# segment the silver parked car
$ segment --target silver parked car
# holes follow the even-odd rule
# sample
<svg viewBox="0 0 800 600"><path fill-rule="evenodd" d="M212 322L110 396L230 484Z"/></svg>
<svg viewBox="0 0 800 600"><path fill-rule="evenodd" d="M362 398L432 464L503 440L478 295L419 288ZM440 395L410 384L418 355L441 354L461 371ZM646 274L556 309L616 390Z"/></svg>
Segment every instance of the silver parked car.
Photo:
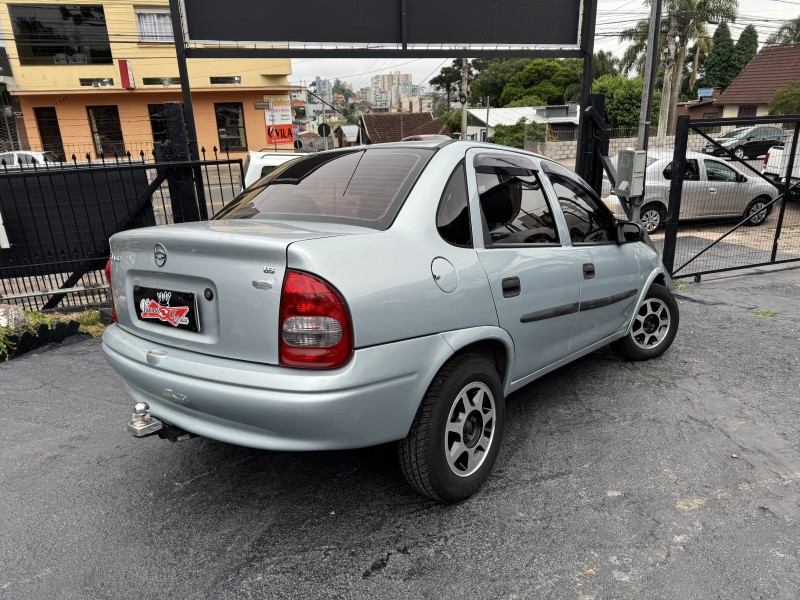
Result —
<svg viewBox="0 0 800 600"><path fill-rule="evenodd" d="M684 175L681 203L680 220L749 217L747 225L759 225L765 221L771 210L771 206L767 206L777 195L777 188L753 174L746 175L730 163L695 152L687 152L687 163ZM672 152L656 151L648 153L645 184L645 196L641 212L642 224L648 233L652 233L664 224L668 209L673 157ZM605 202L619 220L627 217L617 197L613 195L605 198Z"/></svg>
<svg viewBox="0 0 800 600"><path fill-rule="evenodd" d="M242 194L209 222L137 229L112 236L108 272L117 322L103 334L103 351L137 404L129 429L135 437L155 433L173 439L187 432L234 444L274 450L319 450L353 448L397 441L400 465L409 483L420 492L441 501L458 501L473 494L490 472L500 447L505 423L504 397L548 372L611 342L629 359L642 360L658 356L671 345L679 323L678 309L657 254L643 242L639 224L618 223L600 199L572 171L539 156L495 145L451 140L408 142L323 152L284 164Z"/></svg>

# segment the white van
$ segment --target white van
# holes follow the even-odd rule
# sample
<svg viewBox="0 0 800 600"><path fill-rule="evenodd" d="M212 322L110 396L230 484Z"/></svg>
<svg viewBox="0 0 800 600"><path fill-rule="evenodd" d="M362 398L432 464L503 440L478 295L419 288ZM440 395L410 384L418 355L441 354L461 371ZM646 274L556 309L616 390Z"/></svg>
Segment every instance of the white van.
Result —
<svg viewBox="0 0 800 600"><path fill-rule="evenodd" d="M259 151L249 151L244 163L244 171L245 175L242 189L246 188L262 177L268 174L278 166L290 160L303 156L303 154L287 153L279 153L266 149Z"/></svg>

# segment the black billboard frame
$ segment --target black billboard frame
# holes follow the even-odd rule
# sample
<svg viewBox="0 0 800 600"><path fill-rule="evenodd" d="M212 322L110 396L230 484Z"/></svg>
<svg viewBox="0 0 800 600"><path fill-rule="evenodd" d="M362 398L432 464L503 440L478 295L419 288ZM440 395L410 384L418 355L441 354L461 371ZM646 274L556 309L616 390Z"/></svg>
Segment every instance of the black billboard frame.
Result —
<svg viewBox="0 0 800 600"><path fill-rule="evenodd" d="M183 0L169 0L178 67L190 149L199 157L198 144L187 65L187 59L216 58L294 58L298 57L321 58L560 58L578 58L583 60L583 71L579 120L578 157L582 155L582 148L590 142L585 111L590 107L592 76L592 67L598 0L581 0L580 19L580 35L577 48L554 48L542 47L520 48L469 48L408 48L408 37L406 0L400 0L401 14L401 48L335 48L294 48L223 45L208 47L189 46L186 41L184 7ZM576 169L583 177L586 166L579 159Z"/></svg>

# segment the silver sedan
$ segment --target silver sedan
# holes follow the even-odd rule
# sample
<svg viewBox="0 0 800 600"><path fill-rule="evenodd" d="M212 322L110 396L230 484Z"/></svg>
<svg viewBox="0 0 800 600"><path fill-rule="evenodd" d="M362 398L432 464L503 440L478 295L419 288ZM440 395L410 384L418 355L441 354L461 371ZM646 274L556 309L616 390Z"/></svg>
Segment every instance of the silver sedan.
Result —
<svg viewBox="0 0 800 600"><path fill-rule="evenodd" d="M765 221L771 209L768 205L778 194L774 186L753 174L746 175L733 164L695 152L688 152L684 176L680 220L727 218L748 218L747 225L759 225ZM642 224L648 233L654 232L665 223L668 208L673 156L671 152L657 151L648 153L648 166L646 170L646 191L641 213ZM612 195L605 198L605 202L618 219L625 219L625 214L617 197Z"/></svg>
<svg viewBox="0 0 800 600"><path fill-rule="evenodd" d="M400 465L409 483L420 492L441 501L458 501L474 493L492 469L504 432L506 395L559 367L611 342L629 360L655 359L672 344L680 319L668 276L637 223L620 223L581 178L559 164L523 151L470 141L406 141L316 154L285 163L247 189L211 221L134 230L112 236L108 273L116 322L105 330L102 349L137 405L128 429L138 438L155 433L173 440L194 434L229 443L274 450L319 450L361 447L396 441Z"/></svg>

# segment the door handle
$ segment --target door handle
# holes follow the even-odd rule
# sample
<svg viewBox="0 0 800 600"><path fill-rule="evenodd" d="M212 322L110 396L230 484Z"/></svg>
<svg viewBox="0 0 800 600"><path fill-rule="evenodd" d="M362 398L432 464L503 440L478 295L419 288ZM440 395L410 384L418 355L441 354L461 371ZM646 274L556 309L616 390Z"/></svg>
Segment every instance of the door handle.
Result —
<svg viewBox="0 0 800 600"><path fill-rule="evenodd" d="M503 297L507 298L519 296L521 293L521 285L519 277L510 277L502 279L502 289Z"/></svg>
<svg viewBox="0 0 800 600"><path fill-rule="evenodd" d="M584 279L593 279L595 276L595 268L593 263L584 263L583 266L583 273Z"/></svg>
<svg viewBox="0 0 800 600"><path fill-rule="evenodd" d="M718 191L716 188L709 188L708 192L711 194L715 194L719 192Z"/></svg>

